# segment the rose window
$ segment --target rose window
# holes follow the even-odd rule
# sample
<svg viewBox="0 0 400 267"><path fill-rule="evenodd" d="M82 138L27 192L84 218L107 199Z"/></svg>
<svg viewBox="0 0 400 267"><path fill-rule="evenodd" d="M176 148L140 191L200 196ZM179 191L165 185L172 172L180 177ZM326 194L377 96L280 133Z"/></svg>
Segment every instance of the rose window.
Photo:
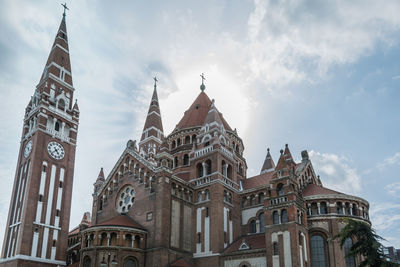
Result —
<svg viewBox="0 0 400 267"><path fill-rule="evenodd" d="M119 213L127 213L132 206L135 198L135 191L133 187L128 185L121 190L117 198L117 201L116 206Z"/></svg>

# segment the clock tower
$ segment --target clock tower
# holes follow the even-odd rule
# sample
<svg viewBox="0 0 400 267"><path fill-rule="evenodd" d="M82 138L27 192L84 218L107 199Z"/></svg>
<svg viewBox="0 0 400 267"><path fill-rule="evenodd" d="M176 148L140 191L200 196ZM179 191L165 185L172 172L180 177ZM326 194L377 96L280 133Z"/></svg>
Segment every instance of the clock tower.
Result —
<svg viewBox="0 0 400 267"><path fill-rule="evenodd" d="M63 16L41 78L25 111L20 147L15 177L0 262L0 266L50 266L65 265L71 201L75 156L79 117L79 109L77 103L73 101L74 88L72 81L71 67L65 16L65 11Z"/></svg>

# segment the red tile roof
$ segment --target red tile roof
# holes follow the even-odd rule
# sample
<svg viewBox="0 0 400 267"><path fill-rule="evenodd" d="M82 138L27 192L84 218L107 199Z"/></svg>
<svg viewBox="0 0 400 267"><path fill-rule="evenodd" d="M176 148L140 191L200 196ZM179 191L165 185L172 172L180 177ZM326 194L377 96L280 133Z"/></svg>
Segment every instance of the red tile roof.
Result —
<svg viewBox="0 0 400 267"><path fill-rule="evenodd" d="M145 230L145 228L138 223L127 215L119 215L117 216L112 218L108 220L98 224L97 224L93 226L118 226L136 228Z"/></svg>
<svg viewBox="0 0 400 267"><path fill-rule="evenodd" d="M273 176L273 171L265 173L256 176L245 179L243 181L242 185L244 190L259 187L257 186L268 185Z"/></svg>
<svg viewBox="0 0 400 267"><path fill-rule="evenodd" d="M170 264L170 267L192 267L192 265L191 265L185 261L185 260L181 258Z"/></svg>
<svg viewBox="0 0 400 267"><path fill-rule="evenodd" d="M324 187L313 184L309 184L305 189L303 192L303 195L304 197L314 195L322 195L339 194L344 194Z"/></svg>
<svg viewBox="0 0 400 267"><path fill-rule="evenodd" d="M258 249L265 248L266 246L265 239L265 235L263 232L262 234L258 234L246 236L243 236L238 239L228 247L225 249L224 253L227 253L239 251L239 249L244 239L246 244L250 247L250 250L254 249Z"/></svg>
<svg viewBox="0 0 400 267"><path fill-rule="evenodd" d="M68 235L73 235L79 233L80 228L79 227L78 225L77 227L76 227L69 232Z"/></svg>
<svg viewBox="0 0 400 267"><path fill-rule="evenodd" d="M204 123L208 113L210 107L212 102L209 98L205 92L201 92L189 108L189 109L185 111L184 115L176 126L177 129L182 129L197 126L202 126ZM224 118L223 119L222 113L218 113L226 130L232 131L231 127L228 124Z"/></svg>

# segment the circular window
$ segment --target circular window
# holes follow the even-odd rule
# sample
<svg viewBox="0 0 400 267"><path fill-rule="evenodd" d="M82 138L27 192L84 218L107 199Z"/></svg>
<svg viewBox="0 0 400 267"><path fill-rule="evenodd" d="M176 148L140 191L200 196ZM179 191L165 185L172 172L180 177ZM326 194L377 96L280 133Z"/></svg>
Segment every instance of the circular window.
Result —
<svg viewBox="0 0 400 267"><path fill-rule="evenodd" d="M116 207L119 213L126 213L132 207L135 197L135 191L133 187L129 185L123 188L118 195L116 204L117 203Z"/></svg>

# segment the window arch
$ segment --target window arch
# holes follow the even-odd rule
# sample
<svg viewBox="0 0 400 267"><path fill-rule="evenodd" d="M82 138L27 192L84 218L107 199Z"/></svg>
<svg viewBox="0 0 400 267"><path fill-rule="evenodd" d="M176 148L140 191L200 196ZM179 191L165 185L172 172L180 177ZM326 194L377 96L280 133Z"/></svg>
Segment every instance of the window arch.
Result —
<svg viewBox="0 0 400 267"><path fill-rule="evenodd" d="M277 242L274 242L273 245L273 255L279 255L279 247Z"/></svg>
<svg viewBox="0 0 400 267"><path fill-rule="evenodd" d="M273 214L273 224L279 224L279 215L278 211L274 211Z"/></svg>
<svg viewBox="0 0 400 267"><path fill-rule="evenodd" d="M349 252L352 246L353 246L353 242L351 238L347 238L344 243L344 251L345 255L346 267L355 267L355 260L354 256L352 256L346 257L346 256Z"/></svg>
<svg viewBox="0 0 400 267"><path fill-rule="evenodd" d="M203 172L203 168L202 163L198 163L196 166L197 172L197 177L202 177L204 176Z"/></svg>
<svg viewBox="0 0 400 267"><path fill-rule="evenodd" d="M60 131L60 125L59 121L56 121L54 126L54 130L56 131Z"/></svg>
<svg viewBox="0 0 400 267"><path fill-rule="evenodd" d="M190 136L186 136L185 139L184 143L185 141L185 144L190 144Z"/></svg>
<svg viewBox="0 0 400 267"><path fill-rule="evenodd" d="M179 137L177 140L177 146L180 146L181 144L181 139Z"/></svg>
<svg viewBox="0 0 400 267"><path fill-rule="evenodd" d="M205 192L205 200L209 200L210 198L210 193L208 189L206 189Z"/></svg>
<svg viewBox="0 0 400 267"><path fill-rule="evenodd" d="M211 160L208 159L205 163L206 163L206 173L207 175L211 174L212 170L212 165Z"/></svg>
<svg viewBox="0 0 400 267"><path fill-rule="evenodd" d="M188 165L189 163L189 155L187 154L185 154L183 158L183 165Z"/></svg>
<svg viewBox="0 0 400 267"><path fill-rule="evenodd" d="M320 207L320 214L327 214L327 206L326 202L321 202Z"/></svg>
<svg viewBox="0 0 400 267"><path fill-rule="evenodd" d="M91 258L89 256L85 256L84 260L83 261L83 267L91 267Z"/></svg>
<svg viewBox="0 0 400 267"><path fill-rule="evenodd" d="M58 108L64 111L65 111L65 103L64 99L59 99L58 104Z"/></svg>
<svg viewBox="0 0 400 267"><path fill-rule="evenodd" d="M281 212L281 223L287 223L288 221L288 213L286 209L283 209Z"/></svg>
<svg viewBox="0 0 400 267"><path fill-rule="evenodd" d="M324 238L320 235L313 235L311 238L311 247L310 245L311 253L311 259L312 267L325 267L326 265L326 251L325 242Z"/></svg>
<svg viewBox="0 0 400 267"><path fill-rule="evenodd" d="M279 183L281 184L278 184L277 188L278 196L280 196L284 195L284 188L283 184Z"/></svg>
<svg viewBox="0 0 400 267"><path fill-rule="evenodd" d="M256 233L256 222L255 220L251 220L249 226L250 227L249 232L252 233Z"/></svg>
<svg viewBox="0 0 400 267"><path fill-rule="evenodd" d="M125 258L124 265L122 266L127 267L135 267L137 266L136 261L134 258L127 258L126 260Z"/></svg>
<svg viewBox="0 0 400 267"><path fill-rule="evenodd" d="M178 167L178 157L175 157L174 160L174 168Z"/></svg>
<svg viewBox="0 0 400 267"><path fill-rule="evenodd" d="M260 232L263 233L265 232L265 223L264 212L261 212L258 217L260 226Z"/></svg>

